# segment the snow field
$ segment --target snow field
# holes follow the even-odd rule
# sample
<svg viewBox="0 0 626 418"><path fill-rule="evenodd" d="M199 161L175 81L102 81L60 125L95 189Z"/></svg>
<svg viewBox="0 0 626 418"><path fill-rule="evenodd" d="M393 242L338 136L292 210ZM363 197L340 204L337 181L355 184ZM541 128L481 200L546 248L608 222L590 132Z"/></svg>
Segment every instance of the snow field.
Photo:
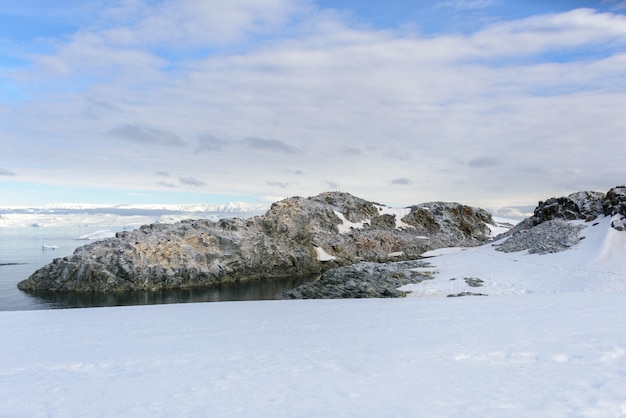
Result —
<svg viewBox="0 0 626 418"><path fill-rule="evenodd" d="M41 311L0 312L0 332L4 339L0 349L0 416L5 417L149 417L309 417L313 416L416 417L617 417L626 415L626 313L623 293L576 292L572 293L491 297L281 301L190 304Z"/></svg>

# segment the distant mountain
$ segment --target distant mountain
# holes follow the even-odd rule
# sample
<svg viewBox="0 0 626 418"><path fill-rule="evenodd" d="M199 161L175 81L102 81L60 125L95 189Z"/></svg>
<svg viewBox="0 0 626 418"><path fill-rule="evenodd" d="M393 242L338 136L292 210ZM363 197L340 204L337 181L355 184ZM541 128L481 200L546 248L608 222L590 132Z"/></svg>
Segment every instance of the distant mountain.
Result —
<svg viewBox="0 0 626 418"><path fill-rule="evenodd" d="M62 203L46 205L41 207L8 207L0 208L0 227L5 226L21 227L32 226L74 226L78 225L127 226L136 226L152 223L171 223L186 219L209 219L216 220L228 217L240 217L245 218L261 214L269 208L269 204L254 204L243 202L233 202L225 204L138 204L118 205L71 203Z"/></svg>
<svg viewBox="0 0 626 418"><path fill-rule="evenodd" d="M183 212L187 213L200 212L253 212L264 211L269 208L270 204L255 204L244 202L230 202L225 204L205 204L201 203L193 204L96 204L74 203L60 203L50 204L39 207L14 207L8 206L4 207L0 207L0 213L45 213L84 212L117 213L121 211L128 211L143 212L147 211L164 212Z"/></svg>

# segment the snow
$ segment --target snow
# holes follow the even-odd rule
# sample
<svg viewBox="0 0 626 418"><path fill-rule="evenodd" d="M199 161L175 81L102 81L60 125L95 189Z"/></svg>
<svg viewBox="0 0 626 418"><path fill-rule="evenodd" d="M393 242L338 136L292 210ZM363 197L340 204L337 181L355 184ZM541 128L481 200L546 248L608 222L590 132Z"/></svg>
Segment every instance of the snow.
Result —
<svg viewBox="0 0 626 418"><path fill-rule="evenodd" d="M0 313L0 329L4 338L0 350L0 416L15 417L122 416L145 417L220 417L401 416L474 417L495 416L517 417L540 416L615 417L626 415L626 316L623 293L574 293L473 298L285 301L188 304Z"/></svg>
<svg viewBox="0 0 626 418"><path fill-rule="evenodd" d="M331 255L326 252L323 248L315 246L314 248L317 254L317 259L322 262L335 260L336 258L337 257Z"/></svg>
<svg viewBox="0 0 626 418"><path fill-rule="evenodd" d="M114 237L116 233L108 229L104 229L106 230L101 230L90 233L83 235L78 238L80 240L95 240Z"/></svg>
<svg viewBox="0 0 626 418"><path fill-rule="evenodd" d="M368 219L358 222L354 223L345 218L345 217L340 211L334 210L335 215L340 219L342 223L336 226L341 234L349 233L351 229L361 229L365 226L363 225L371 223Z"/></svg>
<svg viewBox="0 0 626 418"><path fill-rule="evenodd" d="M402 219L411 212L411 207L405 208L393 208L385 206L379 205L375 205L378 209L381 215L389 214L395 216L396 228L401 229L413 228L412 226L402 221Z"/></svg>
<svg viewBox="0 0 626 418"><path fill-rule="evenodd" d="M298 300L185 304L37 311L0 312L0 417L132 417L208 416L221 417L401 416L446 417L626 417L626 234L609 227L614 218L599 218L582 230L583 241L566 251L552 254L502 253L491 244L476 248L439 250L427 253L433 279L411 286L412 296L401 299ZM446 294L473 290L490 296L447 298ZM470 288L463 278L484 279L483 287Z"/></svg>
<svg viewBox="0 0 626 418"><path fill-rule="evenodd" d="M422 254L429 257L428 261L436 267L439 273L434 278L416 285L407 285L401 289L413 291L411 296L443 296L464 291L472 291L462 279L476 277L484 281L483 286L473 289L477 292L491 295L537 293L553 293L577 291L626 291L626 232L621 232L609 227L615 218L609 217L602 217L593 222L575 221L571 223L586 226L581 232L582 241L569 250L551 254L530 254L526 251L521 252L507 253L495 250L498 242L474 248L460 249L440 249Z"/></svg>
<svg viewBox="0 0 626 418"><path fill-rule="evenodd" d="M495 226L493 225L487 224L488 228L489 228L491 233L490 237L495 237L510 230L512 227L518 223L518 221L513 219L494 216L492 218L496 224Z"/></svg>

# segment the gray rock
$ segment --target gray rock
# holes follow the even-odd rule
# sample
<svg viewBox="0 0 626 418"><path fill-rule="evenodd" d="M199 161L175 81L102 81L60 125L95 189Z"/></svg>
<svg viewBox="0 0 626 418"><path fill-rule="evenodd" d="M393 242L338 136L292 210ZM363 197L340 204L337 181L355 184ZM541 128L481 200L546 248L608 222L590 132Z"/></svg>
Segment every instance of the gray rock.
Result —
<svg viewBox="0 0 626 418"><path fill-rule="evenodd" d="M505 233L498 236L496 240L511 237L497 249L508 252L520 251L528 249L530 253L546 253L562 251L578 243L580 239L580 231L583 227L576 227L566 222L572 220L583 220L591 222L600 216L612 216L621 215L620 219L615 219L610 226L619 231L625 231L626 227L622 220L626 215L626 186L620 186L610 189L606 194L599 192L585 191L573 193L565 197L553 198L539 202L532 216L526 219Z"/></svg>
<svg viewBox="0 0 626 418"><path fill-rule="evenodd" d="M448 294L447 297L455 297L474 296L488 296L487 294L472 292L464 291L466 292L462 292L455 294Z"/></svg>
<svg viewBox="0 0 626 418"><path fill-rule="evenodd" d="M557 219L553 219L542 223L530 229L525 230L521 229L510 235L508 239L501 244L497 245L496 250L508 253L527 250L530 253L542 254L559 252L567 249L577 244L580 240L580 231L585 227L580 225L573 225L563 220Z"/></svg>
<svg viewBox="0 0 626 418"><path fill-rule="evenodd" d="M429 274L411 270L415 268L429 266L423 261L409 261L404 262L388 263L384 264L368 262L362 262L349 266L334 269L324 272L318 281L305 283L292 290L285 292L284 297L298 299L369 298L404 297L407 293L397 289L407 284L416 283L432 278Z"/></svg>
<svg viewBox="0 0 626 418"><path fill-rule="evenodd" d="M18 284L19 289L30 291L38 290L84 292L109 292L133 290L185 288L237 281L318 274L329 269L348 265L361 261L383 262L416 259L423 251L448 246L469 246L482 244L490 239L487 223L493 224L491 217L486 211L455 203L436 202L413 206L402 220L408 226L398 227L395 215L384 214L382 206L345 193L331 192L308 198L294 197L274 203L266 214L248 219L226 219L215 222L207 220L189 220L174 224L145 225L134 231L118 233L115 237L80 247L70 257L58 258ZM348 230L342 218L354 226Z"/></svg>

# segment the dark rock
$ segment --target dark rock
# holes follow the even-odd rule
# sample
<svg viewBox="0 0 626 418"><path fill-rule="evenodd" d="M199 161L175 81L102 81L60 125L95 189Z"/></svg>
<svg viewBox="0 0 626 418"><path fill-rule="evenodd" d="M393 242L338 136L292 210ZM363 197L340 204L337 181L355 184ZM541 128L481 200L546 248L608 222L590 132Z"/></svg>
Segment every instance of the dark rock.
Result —
<svg viewBox="0 0 626 418"><path fill-rule="evenodd" d="M615 187L608 191L602 202L604 214L608 216L621 215L626 216L626 186L619 186Z"/></svg>
<svg viewBox="0 0 626 418"><path fill-rule="evenodd" d="M432 278L429 274L415 271L410 269L429 266L426 262L418 261L399 262L382 264L367 262L363 262L352 265L325 271L318 281L305 283L292 290L285 292L284 297L296 299L361 298L384 298L404 296L408 293L397 289L407 284L416 283Z"/></svg>
<svg viewBox="0 0 626 418"><path fill-rule="evenodd" d="M527 250L530 253L542 254L559 252L567 249L577 244L580 240L579 233L585 226L575 225L560 219L555 219L544 222L529 229L520 229L511 234L505 241L497 245L496 250L508 253Z"/></svg>
<svg viewBox="0 0 626 418"><path fill-rule="evenodd" d="M455 294L450 294L446 296L448 297L454 297L473 296L488 296L487 294L471 292L465 291L466 292L462 292Z"/></svg>
<svg viewBox="0 0 626 418"><path fill-rule="evenodd" d="M473 287L482 287L484 282L482 279L476 278L464 278L464 280L468 286Z"/></svg>

